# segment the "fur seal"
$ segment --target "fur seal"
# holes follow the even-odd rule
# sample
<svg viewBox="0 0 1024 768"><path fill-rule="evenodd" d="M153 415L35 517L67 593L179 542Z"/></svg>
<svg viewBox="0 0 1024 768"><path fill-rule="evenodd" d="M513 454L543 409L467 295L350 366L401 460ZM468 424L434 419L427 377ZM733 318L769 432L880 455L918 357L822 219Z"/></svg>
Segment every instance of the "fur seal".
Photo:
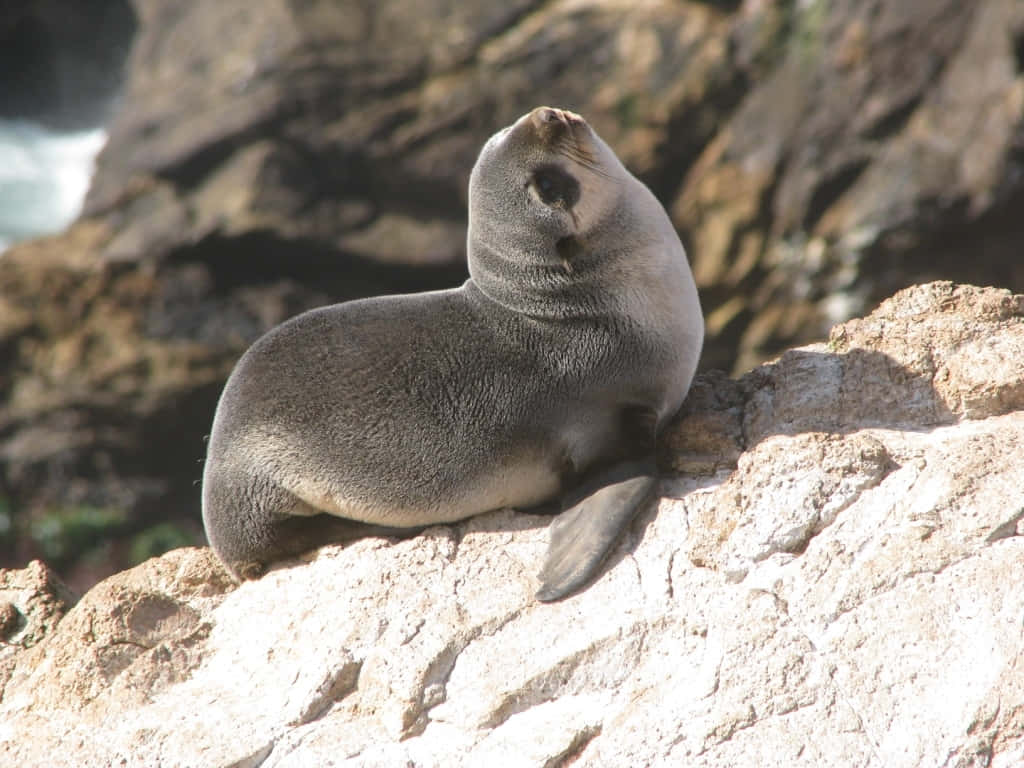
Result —
<svg viewBox="0 0 1024 768"><path fill-rule="evenodd" d="M660 202L625 167L582 117L568 111L540 106L488 139L477 160L469 183L468 279L457 289L358 300L308 311L270 330L243 355L226 384L216 410L203 477L203 519L209 541L222 561L239 578L257 578L269 564L328 543L376 533L401 534L504 507L529 508L553 501L562 512L553 520L538 600L555 600L584 586L655 486L654 450L657 432L678 409L694 375L703 340L703 319L694 281L682 246Z"/></svg>

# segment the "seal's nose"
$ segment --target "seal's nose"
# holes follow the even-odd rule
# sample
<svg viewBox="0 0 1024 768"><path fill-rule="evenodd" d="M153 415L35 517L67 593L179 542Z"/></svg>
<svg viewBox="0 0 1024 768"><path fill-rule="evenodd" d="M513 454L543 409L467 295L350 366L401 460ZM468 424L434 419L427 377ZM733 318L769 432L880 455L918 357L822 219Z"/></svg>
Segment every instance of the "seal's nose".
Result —
<svg viewBox="0 0 1024 768"><path fill-rule="evenodd" d="M535 109L531 112L531 119L536 128L543 130L547 129L551 126L559 124L563 125L567 127L574 124L579 124L584 122L583 118L576 113L566 110L543 106Z"/></svg>
<svg viewBox="0 0 1024 768"><path fill-rule="evenodd" d="M529 113L526 124L531 126L536 137L542 145L551 146L561 141L567 135L573 135L577 133L576 129L585 125L584 119L575 113L565 110L548 107L538 107Z"/></svg>

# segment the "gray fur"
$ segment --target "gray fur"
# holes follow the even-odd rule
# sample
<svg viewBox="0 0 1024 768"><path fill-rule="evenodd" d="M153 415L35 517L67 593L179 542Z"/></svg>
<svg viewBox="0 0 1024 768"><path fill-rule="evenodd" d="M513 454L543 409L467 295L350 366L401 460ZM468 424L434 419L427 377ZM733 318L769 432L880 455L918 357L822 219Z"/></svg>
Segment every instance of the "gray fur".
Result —
<svg viewBox="0 0 1024 768"><path fill-rule="evenodd" d="M309 311L273 329L246 351L226 385L214 419L203 483L203 517L210 542L223 561L240 577L258 576L268 564L324 543L366 534L412 530L503 507L528 507L572 492L583 483L630 482L614 474L626 462L652 455L655 433L680 405L696 366L704 330L699 305L683 250L661 206L577 115L540 107L494 137L483 148L470 181L469 280L459 289L356 301ZM572 591L597 567L629 515L614 523L587 522L612 503L640 504L637 494L598 491L584 516L573 503L554 533L563 540L582 531L593 533L580 567L544 570L571 573L572 584L545 582L544 600ZM535 171L547 166L568 175L539 179Z"/></svg>

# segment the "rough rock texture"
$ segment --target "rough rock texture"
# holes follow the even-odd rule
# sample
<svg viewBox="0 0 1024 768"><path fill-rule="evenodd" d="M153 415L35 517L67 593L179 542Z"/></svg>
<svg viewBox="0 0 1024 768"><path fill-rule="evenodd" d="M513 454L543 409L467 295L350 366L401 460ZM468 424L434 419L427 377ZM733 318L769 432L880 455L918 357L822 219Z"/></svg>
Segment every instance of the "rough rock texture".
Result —
<svg viewBox="0 0 1024 768"><path fill-rule="evenodd" d="M789 17L785 43L770 67L753 84L690 169L674 203L675 223L692 236L696 275L710 309L709 336L731 338L730 324L738 334L736 370L745 370L780 342L820 337L826 324L858 314L899 287L937 277L1020 288L1024 285L1024 262L1020 258L1024 232L1019 214L1024 197L1024 4L1017 0L890 2L886 0L799 3L804 10ZM744 3L739 15L759 30L777 3Z"/></svg>
<svg viewBox="0 0 1024 768"><path fill-rule="evenodd" d="M1018 766L1024 761L1024 592L1018 586L1024 555L1024 387L1024 295L937 282L901 292L868 317L835 328L829 343L798 349L740 379L702 378L664 449L666 463L711 471L665 480L662 502L642 515L592 587L558 604L538 604L532 596L546 540L544 518L504 510L400 542L369 538L344 548L331 546L234 589L208 549L180 549L110 578L90 591L41 641L21 649L22 628L8 635L0 709L0 763L23 766L135 765L156 766L676 766ZM0 574L0 585L16 584L39 567ZM0 590L23 613L25 598Z"/></svg>
<svg viewBox="0 0 1024 768"><path fill-rule="evenodd" d="M75 603L76 598L50 569L41 561L34 561L21 570L0 570L0 693L4 689L14 670L19 651L32 647L51 634L69 608Z"/></svg>
<svg viewBox="0 0 1024 768"><path fill-rule="evenodd" d="M62 571L91 546L91 564L67 576L78 585L129 557L128 542L157 521L182 521L183 533L199 543L197 467L219 386L244 347L268 327L310 306L369 294L453 285L464 277L465 188L473 158L489 133L540 102L569 106L583 113L670 209L691 251L709 321L704 367L744 370L770 353L824 335L832 323L862 313L900 286L941 277L1024 290L1024 221L1024 5L1018 0L800 0L720 2L665 0L512 0L501 3L305 0L133 0L137 30L122 94L82 220L63 235L17 247L0 257L0 521L11 516L14 536L0 543L0 563L20 564L45 552ZM59 557L37 533L83 508L118 510L122 521L104 545L73 540ZM46 0L36 15L57 20L58 0Z"/></svg>

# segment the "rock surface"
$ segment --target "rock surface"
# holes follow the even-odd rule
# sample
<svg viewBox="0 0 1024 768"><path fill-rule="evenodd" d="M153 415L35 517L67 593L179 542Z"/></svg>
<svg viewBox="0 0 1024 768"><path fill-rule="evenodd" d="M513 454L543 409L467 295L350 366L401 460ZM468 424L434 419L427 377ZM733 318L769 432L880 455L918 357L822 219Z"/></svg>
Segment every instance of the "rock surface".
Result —
<svg viewBox="0 0 1024 768"><path fill-rule="evenodd" d="M901 286L938 278L1024 289L1024 25L1020 0L882 0L701 2L696 0L511 0L501 3L305 0L131 0L95 0L137 27L110 133L82 219L63 235L17 246L0 258L0 525L9 522L13 535L0 541L0 564L21 564L43 554L74 585L89 585L170 523L180 539L200 542L197 479L216 396L234 360L262 331L305 308L360 295L451 286L464 277L465 182L478 149L491 132L541 102L571 107L584 114L669 208L690 250L709 320L703 367L743 371L776 351L823 336L833 323L864 312ZM0 54L67 71L64 59L47 60L36 40L97 39L69 0L45 0L0 22ZM100 533L53 542L41 534L59 525L74 530L95 509L119 521ZM120 45L103 45L94 66L108 74Z"/></svg>
<svg viewBox="0 0 1024 768"><path fill-rule="evenodd" d="M838 326L827 343L795 350L739 379L701 378L664 447L664 463L697 472L665 480L663 500L639 518L594 585L561 603L543 605L532 598L546 539L544 518L502 510L400 542L370 538L344 548L330 546L235 589L208 549L179 549L112 577L91 590L54 627L46 596L58 590L39 565L0 574L0 595L22 618L6 627L0 667L0 763L23 766L135 765L140 766L671 766L1017 766L1024 761L1024 595L1018 583L1024 557L1024 385L1024 295L937 282L900 292L867 318Z"/></svg>

